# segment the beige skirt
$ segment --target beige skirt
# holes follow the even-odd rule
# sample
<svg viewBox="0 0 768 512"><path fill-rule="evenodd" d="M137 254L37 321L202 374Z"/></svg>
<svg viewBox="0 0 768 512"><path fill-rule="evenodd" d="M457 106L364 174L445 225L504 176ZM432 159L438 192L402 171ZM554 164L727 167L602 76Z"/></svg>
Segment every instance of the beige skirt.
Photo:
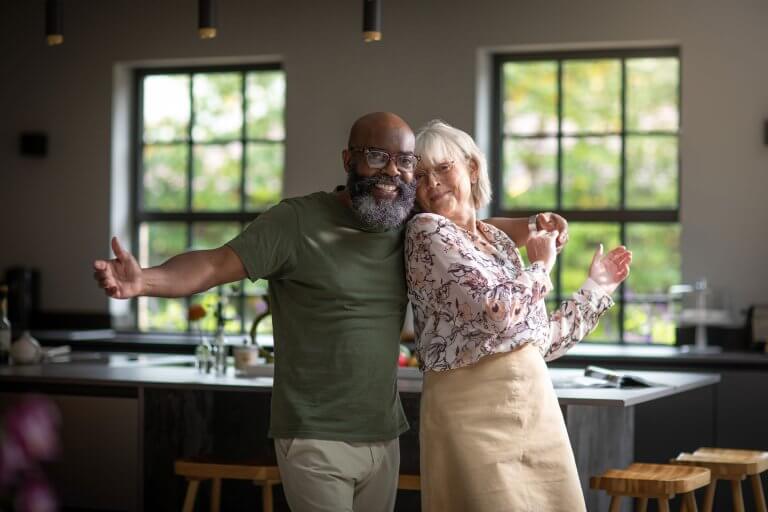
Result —
<svg viewBox="0 0 768 512"><path fill-rule="evenodd" d="M578 512L586 509L573 454L560 408L543 358L535 347L528 345L516 351L485 357L474 365L449 371L425 373L421 403L420 438L422 510L429 512L447 512L451 511Z"/></svg>

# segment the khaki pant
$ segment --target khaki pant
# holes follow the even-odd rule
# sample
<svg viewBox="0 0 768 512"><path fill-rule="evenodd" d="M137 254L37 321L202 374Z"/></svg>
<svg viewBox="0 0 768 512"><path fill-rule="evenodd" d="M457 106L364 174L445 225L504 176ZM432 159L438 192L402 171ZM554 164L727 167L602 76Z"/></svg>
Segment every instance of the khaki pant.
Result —
<svg viewBox="0 0 768 512"><path fill-rule="evenodd" d="M372 443L359 443L297 438L275 438L275 448L283 486L291 512L390 512L394 510L397 488L400 458L398 438L388 441Z"/></svg>

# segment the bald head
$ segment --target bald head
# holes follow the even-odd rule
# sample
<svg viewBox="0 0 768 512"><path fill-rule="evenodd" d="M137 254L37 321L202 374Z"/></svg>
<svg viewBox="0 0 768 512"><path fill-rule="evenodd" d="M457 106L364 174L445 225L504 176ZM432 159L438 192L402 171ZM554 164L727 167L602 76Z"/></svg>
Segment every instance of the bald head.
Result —
<svg viewBox="0 0 768 512"><path fill-rule="evenodd" d="M385 149L393 147L404 146L398 152L406 152L413 151L414 145L414 135L412 129L401 117L389 112L375 112L363 116L354 123L350 131L348 143L349 147L357 146L374 147Z"/></svg>

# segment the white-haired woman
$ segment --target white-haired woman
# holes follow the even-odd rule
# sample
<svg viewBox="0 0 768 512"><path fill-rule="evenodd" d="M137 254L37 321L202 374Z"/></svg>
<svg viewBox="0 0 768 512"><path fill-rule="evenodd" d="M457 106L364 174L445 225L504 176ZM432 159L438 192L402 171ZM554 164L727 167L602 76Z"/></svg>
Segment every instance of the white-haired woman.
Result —
<svg viewBox="0 0 768 512"><path fill-rule="evenodd" d="M526 243L530 265L525 267L515 243L497 228L477 220L475 211L489 202L490 188L485 159L469 135L444 123L434 120L417 134L416 151L423 160L416 171L418 204L423 212L410 221L406 236L406 262L409 297L413 307L418 358L424 374L420 425L422 508L426 511L585 511L584 500L564 421L544 361L558 358L595 328L601 315L614 304L610 295L628 275L632 253L620 246L604 255L600 245L589 268L589 277L581 288L549 316L543 300L552 289L549 273L555 262L557 232L534 232Z"/></svg>

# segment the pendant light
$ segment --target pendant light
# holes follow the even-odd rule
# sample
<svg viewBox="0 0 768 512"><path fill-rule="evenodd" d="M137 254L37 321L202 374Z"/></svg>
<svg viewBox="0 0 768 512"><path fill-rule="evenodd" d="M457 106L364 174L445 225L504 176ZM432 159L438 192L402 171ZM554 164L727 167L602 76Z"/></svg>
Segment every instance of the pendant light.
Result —
<svg viewBox="0 0 768 512"><path fill-rule="evenodd" d="M381 0L363 0L363 37L365 42L379 41L382 37L381 28Z"/></svg>
<svg viewBox="0 0 768 512"><path fill-rule="evenodd" d="M63 43L62 15L62 4L61 0L46 0L46 40L48 45L51 46L59 45Z"/></svg>
<svg viewBox="0 0 768 512"><path fill-rule="evenodd" d="M198 34L201 39L211 39L216 37L217 30L216 27L216 9L215 0L199 0L198 5Z"/></svg>

